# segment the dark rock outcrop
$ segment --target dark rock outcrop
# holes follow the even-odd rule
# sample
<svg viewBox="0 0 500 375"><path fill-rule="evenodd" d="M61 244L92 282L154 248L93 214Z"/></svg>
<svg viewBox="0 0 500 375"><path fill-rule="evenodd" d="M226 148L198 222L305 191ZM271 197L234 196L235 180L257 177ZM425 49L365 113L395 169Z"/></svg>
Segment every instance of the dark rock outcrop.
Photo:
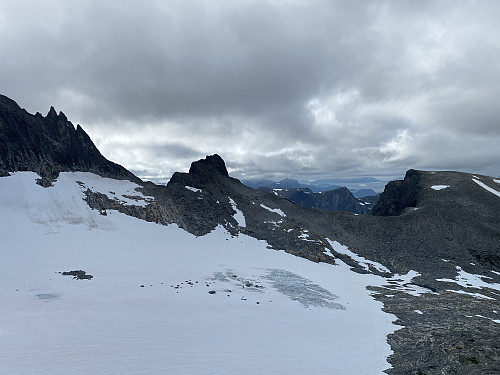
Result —
<svg viewBox="0 0 500 375"><path fill-rule="evenodd" d="M0 94L0 176L15 171L33 171L38 173L42 178L39 183L43 186L49 186L51 181L55 179L61 171L79 171L92 172L105 177L130 180L138 182L141 180L121 166L110 161L103 157L84 130L78 124L76 129L61 111L58 115L52 106L46 117L39 113L32 115L19 107L16 102Z"/></svg>
<svg viewBox="0 0 500 375"><path fill-rule="evenodd" d="M189 172L189 174L195 175L200 177L211 178L219 174L224 177L228 177L228 173L224 161L219 155L215 154L205 158L192 163Z"/></svg>
<svg viewBox="0 0 500 375"><path fill-rule="evenodd" d="M407 171L404 180L392 181L387 184L377 204L372 211L372 215L381 216L396 216L402 214L405 209L409 207L416 207L419 198L418 194L420 189L420 180L418 171L412 169Z"/></svg>
<svg viewBox="0 0 500 375"><path fill-rule="evenodd" d="M71 271L59 272L63 275L66 276L73 276L73 279L82 280L89 280L93 278L93 275L87 274L86 271L80 270L73 270L75 271Z"/></svg>

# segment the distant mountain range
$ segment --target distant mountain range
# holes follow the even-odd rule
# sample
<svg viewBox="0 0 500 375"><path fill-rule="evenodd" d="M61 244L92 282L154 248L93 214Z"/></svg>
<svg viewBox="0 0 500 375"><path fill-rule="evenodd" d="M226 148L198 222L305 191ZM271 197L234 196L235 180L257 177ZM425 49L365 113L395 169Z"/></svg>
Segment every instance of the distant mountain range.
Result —
<svg viewBox="0 0 500 375"><path fill-rule="evenodd" d="M326 183L327 180L319 180L310 184L303 184L294 179L284 179L278 182L263 179L261 180L251 180L243 181L246 185L281 197L303 206L329 211L345 211L360 214L369 214L378 201L380 195L371 189L361 189L352 191L347 188ZM371 178L364 178L360 179L345 179L351 183L358 183L378 180Z"/></svg>
<svg viewBox="0 0 500 375"><path fill-rule="evenodd" d="M355 197L360 198L366 196L376 195L377 191L367 186L372 186L380 191L382 191L386 183L373 177L360 177L358 178L337 178L313 180L306 182L300 182L295 179L286 178L276 182L269 179L259 179L245 180L241 181L247 186L257 189L263 187L267 187L273 189L290 189L297 188L310 189L310 191L315 193L328 191L337 189L341 187L346 187L352 192Z"/></svg>
<svg viewBox="0 0 500 375"><path fill-rule="evenodd" d="M306 207L315 208L327 211L345 211L357 214L369 214L378 201L380 194L368 197L356 198L346 187L342 187L318 193L313 192L308 188L286 188L272 189L268 187L260 187L259 190L271 193L295 203Z"/></svg>
<svg viewBox="0 0 500 375"><path fill-rule="evenodd" d="M498 374L500 365L500 179L476 174L408 170L403 180L389 182L369 215L321 210L299 205L274 193L278 189L304 198L329 196L330 192L318 193L307 187L268 187L268 192L248 187L229 175L222 157L214 154L192 163L188 173L175 172L166 186L145 182L121 166L104 158L84 131L52 108L46 116L29 114L10 99L0 95L0 255L3 267L0 275L1 315L0 373L12 374L47 373L65 374L85 370L96 374L105 367L119 374L164 373L339 373L404 375L411 374ZM361 206L345 186L339 192ZM86 276L79 281L66 275Z"/></svg>

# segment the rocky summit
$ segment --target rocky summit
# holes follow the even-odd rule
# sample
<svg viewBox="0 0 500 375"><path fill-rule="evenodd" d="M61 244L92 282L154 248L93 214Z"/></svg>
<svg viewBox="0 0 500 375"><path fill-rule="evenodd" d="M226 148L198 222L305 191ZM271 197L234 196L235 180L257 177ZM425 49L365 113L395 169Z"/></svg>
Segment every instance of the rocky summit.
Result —
<svg viewBox="0 0 500 375"><path fill-rule="evenodd" d="M40 183L49 184L61 171L85 171L92 172L105 177L138 181L138 178L121 166L110 161L103 157L84 130L79 125L75 128L62 112L57 113L52 106L45 117L39 113L32 115L19 107L16 102L0 94L0 176L12 171L36 171L42 178Z"/></svg>
<svg viewBox="0 0 500 375"><path fill-rule="evenodd" d="M16 171L34 171L47 180L46 189L64 171L91 172L107 178L132 181L138 184L137 192L152 198L140 204L125 204L121 200L88 187L85 191L85 202L103 216L115 210L143 220L165 225L174 223L196 236L203 236L221 226L234 237L243 234L265 241L269 247L317 262L335 265L341 261L349 265L352 271L362 274L375 274L385 278L386 284L369 287L372 297L384 304L382 309L395 315L400 328L386 338L394 353L387 359L393 368L386 370L386 374L500 374L500 217L500 181L491 177L457 172L433 172L409 170L403 180L389 182L369 216L346 212L332 212L301 206L270 192L250 188L228 174L224 160L216 154L192 163L188 173L175 173L166 187L142 181L124 168L105 159L80 126L74 127L62 113L57 114L52 107L46 116L29 114L8 98L0 96L0 170L2 177ZM126 199L141 199L128 194Z"/></svg>

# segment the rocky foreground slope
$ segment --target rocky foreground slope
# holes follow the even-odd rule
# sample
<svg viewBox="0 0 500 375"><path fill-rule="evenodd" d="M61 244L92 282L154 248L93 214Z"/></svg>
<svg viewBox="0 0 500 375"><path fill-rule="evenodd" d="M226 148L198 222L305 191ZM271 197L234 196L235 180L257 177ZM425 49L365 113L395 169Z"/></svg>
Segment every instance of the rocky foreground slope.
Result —
<svg viewBox="0 0 500 375"><path fill-rule="evenodd" d="M74 128L64 115L51 109L47 116L28 114L8 98L0 97L0 171L4 176L13 171L28 170L37 172L46 181L42 184L50 190L50 183L62 171L89 171L105 177L130 180L139 184L141 194L155 198L137 205L124 204L121 200L88 188L84 195L89 206L105 215L113 209L141 219L162 224L175 223L196 236L203 236L220 225L235 236L241 233L267 241L269 246L313 261L334 264L337 258L350 265L355 272L380 274L388 278L387 285L372 288L373 296L384 303L384 310L395 314L402 328L387 338L394 352L389 361L393 367L387 374L500 374L500 208L500 180L489 177L456 172L440 172L408 171L404 180L389 183L371 215L357 215L345 212L327 212L296 205L272 194L250 188L228 175L224 161L216 154L193 163L188 173L175 173L166 187L142 181L122 167L106 160L95 147L81 127ZM397 275L414 275L406 284L420 293L407 293ZM349 251L335 245L335 241L347 246ZM128 199L141 199L129 194Z"/></svg>

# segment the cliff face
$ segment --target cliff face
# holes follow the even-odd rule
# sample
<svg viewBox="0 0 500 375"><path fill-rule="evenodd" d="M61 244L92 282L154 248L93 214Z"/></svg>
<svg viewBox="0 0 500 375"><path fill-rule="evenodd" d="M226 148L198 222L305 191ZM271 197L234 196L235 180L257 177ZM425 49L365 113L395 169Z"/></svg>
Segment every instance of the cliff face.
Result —
<svg viewBox="0 0 500 375"><path fill-rule="evenodd" d="M100 153L84 130L79 125L75 128L61 111L58 115L52 106L45 117L39 113L32 115L19 107L16 102L0 94L0 176L4 176L13 171L35 171L42 177L42 184L48 184L63 171L77 171L92 172L105 177L120 179L126 179L137 182L141 180L121 166L109 161Z"/></svg>
<svg viewBox="0 0 500 375"><path fill-rule="evenodd" d="M372 215L379 216L397 216L402 214L407 207L416 207L419 200L420 182L420 175L418 171L411 169L406 172L404 180L392 181L387 184L378 202L372 210Z"/></svg>

